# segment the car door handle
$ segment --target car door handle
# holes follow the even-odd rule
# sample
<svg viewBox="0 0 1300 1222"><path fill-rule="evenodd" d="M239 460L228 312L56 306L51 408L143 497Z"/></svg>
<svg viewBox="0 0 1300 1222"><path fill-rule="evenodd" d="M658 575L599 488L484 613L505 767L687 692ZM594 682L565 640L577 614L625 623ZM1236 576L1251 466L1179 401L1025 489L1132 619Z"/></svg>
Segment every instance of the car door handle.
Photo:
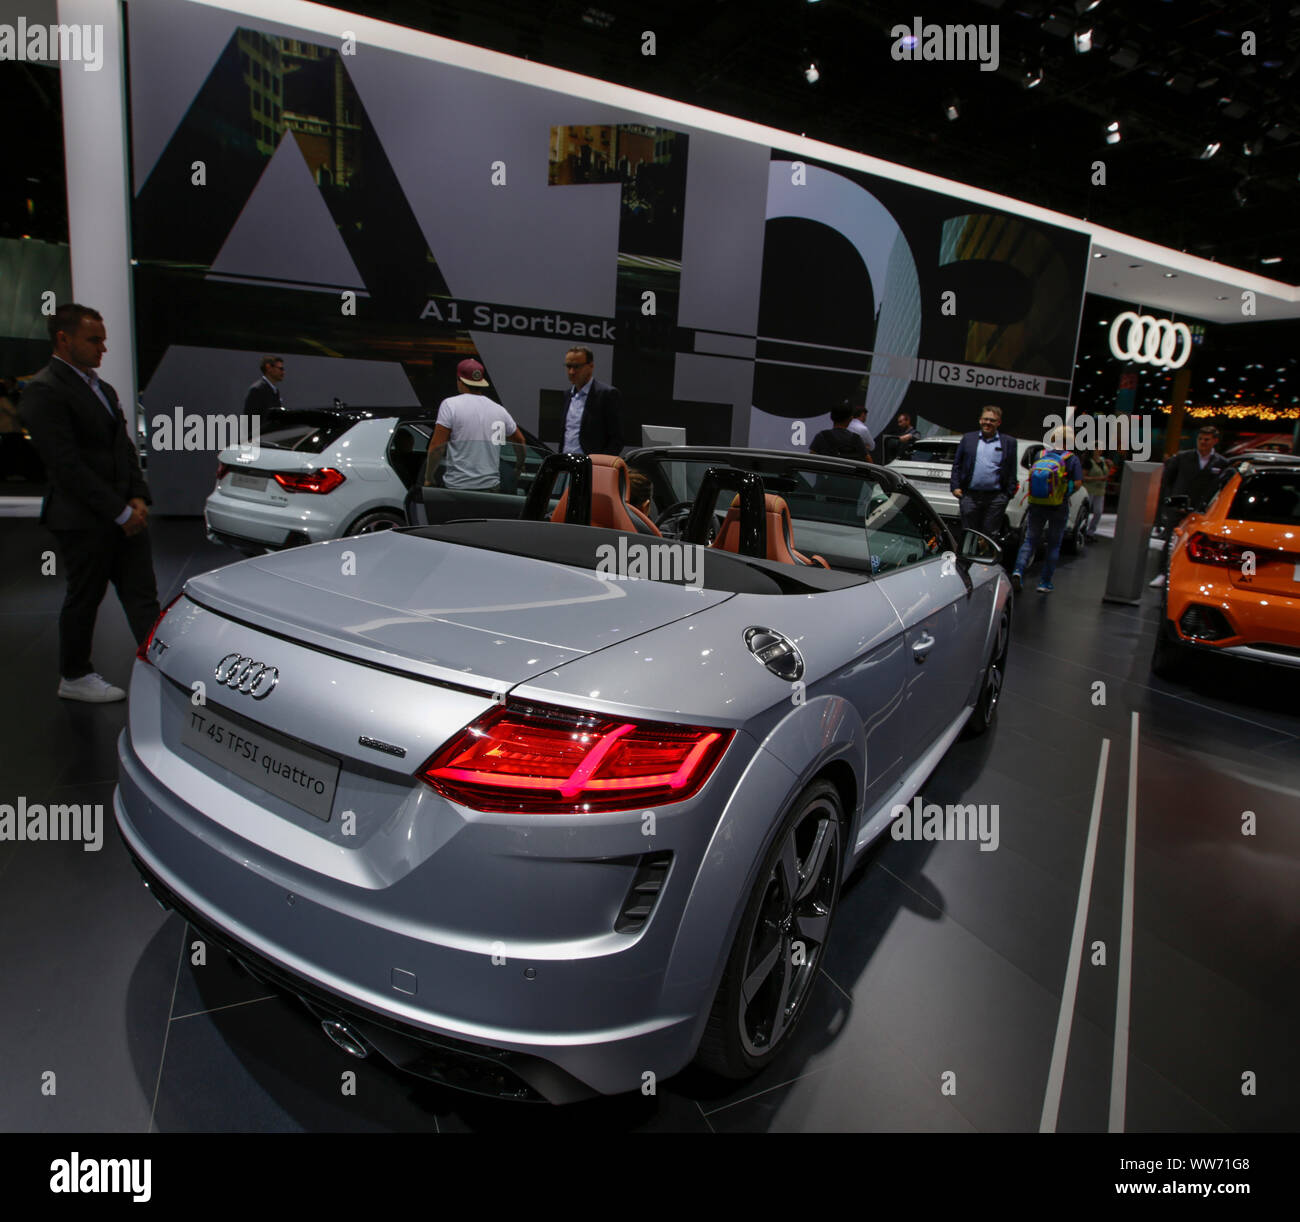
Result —
<svg viewBox="0 0 1300 1222"><path fill-rule="evenodd" d="M914 658L919 663L923 663L930 651L936 643L935 638L927 633L914 643L912 647Z"/></svg>

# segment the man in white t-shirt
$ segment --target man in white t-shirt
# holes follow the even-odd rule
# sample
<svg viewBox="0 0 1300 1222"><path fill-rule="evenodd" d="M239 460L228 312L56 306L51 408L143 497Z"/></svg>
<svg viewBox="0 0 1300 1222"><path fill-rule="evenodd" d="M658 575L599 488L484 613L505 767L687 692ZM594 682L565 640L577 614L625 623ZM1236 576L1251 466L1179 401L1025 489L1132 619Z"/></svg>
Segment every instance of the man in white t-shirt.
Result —
<svg viewBox="0 0 1300 1222"><path fill-rule="evenodd" d="M459 393L442 401L428 450L424 482L429 487L445 451L446 461L442 486L452 489L500 491L499 449L507 440L514 445L516 483L525 458L525 438L514 420L506 410L482 392L489 386L482 363L471 358L460 362L457 371Z"/></svg>
<svg viewBox="0 0 1300 1222"><path fill-rule="evenodd" d="M874 450L874 439L866 422L867 410L865 403L861 404L852 404L853 417L848 424L848 429L862 436L868 455L869 460Z"/></svg>

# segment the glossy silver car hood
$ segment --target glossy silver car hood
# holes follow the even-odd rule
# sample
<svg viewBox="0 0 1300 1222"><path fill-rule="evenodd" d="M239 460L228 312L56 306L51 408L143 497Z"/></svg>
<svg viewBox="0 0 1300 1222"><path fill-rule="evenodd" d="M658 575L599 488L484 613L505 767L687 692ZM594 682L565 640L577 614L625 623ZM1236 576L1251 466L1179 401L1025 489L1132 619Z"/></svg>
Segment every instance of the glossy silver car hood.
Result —
<svg viewBox="0 0 1300 1222"><path fill-rule="evenodd" d="M724 602L733 595L650 581L605 581L592 571L450 544L396 531L308 546L242 562L193 578L185 593L212 610L283 635L288 623L296 639L377 660L383 655L398 666L407 660L453 674L513 684Z"/></svg>

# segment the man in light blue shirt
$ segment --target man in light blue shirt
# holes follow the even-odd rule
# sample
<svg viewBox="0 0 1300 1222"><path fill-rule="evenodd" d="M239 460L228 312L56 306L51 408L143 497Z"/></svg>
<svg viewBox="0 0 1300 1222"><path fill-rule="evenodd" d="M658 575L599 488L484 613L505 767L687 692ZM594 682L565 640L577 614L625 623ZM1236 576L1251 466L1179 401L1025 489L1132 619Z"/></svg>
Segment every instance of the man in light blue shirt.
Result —
<svg viewBox="0 0 1300 1222"><path fill-rule="evenodd" d="M1016 468L1017 446L1014 438L1001 431L1002 410L994 405L987 405L981 411L978 430L966 433L960 441L952 467L950 489L958 500L963 527L973 529L994 538L1001 525L1007 504L1016 490Z"/></svg>

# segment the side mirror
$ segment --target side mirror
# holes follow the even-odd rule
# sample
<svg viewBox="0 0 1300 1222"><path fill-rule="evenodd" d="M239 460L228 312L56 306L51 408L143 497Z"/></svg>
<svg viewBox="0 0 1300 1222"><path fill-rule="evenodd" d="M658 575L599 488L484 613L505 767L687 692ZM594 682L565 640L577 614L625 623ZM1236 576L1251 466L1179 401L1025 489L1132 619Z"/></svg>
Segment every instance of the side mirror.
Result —
<svg viewBox="0 0 1300 1222"><path fill-rule="evenodd" d="M996 565L1001 563L1002 550L996 542L980 532L967 528L962 535L959 547L959 558L975 564Z"/></svg>

